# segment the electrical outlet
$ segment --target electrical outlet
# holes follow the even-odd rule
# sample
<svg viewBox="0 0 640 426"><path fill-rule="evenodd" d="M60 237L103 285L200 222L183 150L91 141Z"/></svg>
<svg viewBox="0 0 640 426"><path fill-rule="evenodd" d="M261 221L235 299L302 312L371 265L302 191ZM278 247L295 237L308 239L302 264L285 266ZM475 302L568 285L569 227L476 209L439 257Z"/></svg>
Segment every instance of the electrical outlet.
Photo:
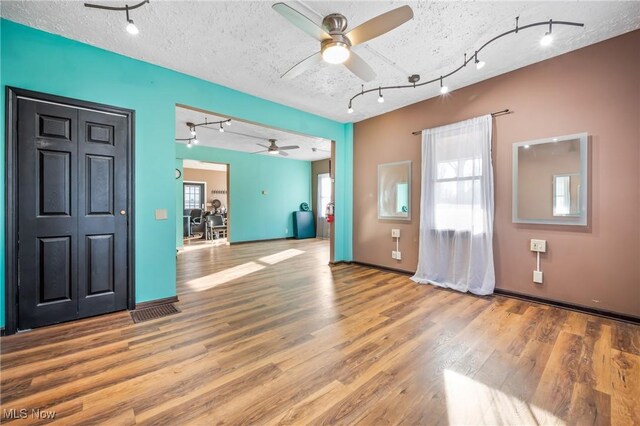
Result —
<svg viewBox="0 0 640 426"><path fill-rule="evenodd" d="M542 252L542 253L546 252L546 240L532 239L531 238L530 245L530 250L534 252Z"/></svg>
<svg viewBox="0 0 640 426"><path fill-rule="evenodd" d="M400 260L402 259L401 254L400 250L399 252L398 250L396 253L396 260Z"/></svg>
<svg viewBox="0 0 640 426"><path fill-rule="evenodd" d="M533 282L536 283L543 283L543 272L541 271L533 271Z"/></svg>
<svg viewBox="0 0 640 426"><path fill-rule="evenodd" d="M392 229L391 236L392 234L392 238L400 238L400 229Z"/></svg>
<svg viewBox="0 0 640 426"><path fill-rule="evenodd" d="M396 251L392 251L391 257L393 258L391 259L396 259Z"/></svg>

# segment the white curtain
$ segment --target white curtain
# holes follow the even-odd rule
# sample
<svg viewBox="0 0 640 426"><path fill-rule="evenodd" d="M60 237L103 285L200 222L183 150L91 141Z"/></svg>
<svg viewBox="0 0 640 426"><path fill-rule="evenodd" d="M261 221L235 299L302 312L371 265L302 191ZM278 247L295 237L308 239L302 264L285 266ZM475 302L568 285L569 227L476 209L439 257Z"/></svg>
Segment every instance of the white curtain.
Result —
<svg viewBox="0 0 640 426"><path fill-rule="evenodd" d="M422 173L419 248L419 264L413 280L419 283L426 283L481 295L492 294L495 284L495 278L492 241L493 237L494 202L493 173L491 159L492 117L487 115L445 126L424 130L422 134Z"/></svg>

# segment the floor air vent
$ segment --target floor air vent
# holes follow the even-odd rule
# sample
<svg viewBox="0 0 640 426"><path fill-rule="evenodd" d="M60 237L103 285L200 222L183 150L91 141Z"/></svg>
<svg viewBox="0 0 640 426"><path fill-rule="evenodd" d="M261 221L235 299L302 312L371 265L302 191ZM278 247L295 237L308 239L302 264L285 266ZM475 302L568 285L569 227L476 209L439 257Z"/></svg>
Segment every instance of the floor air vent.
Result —
<svg viewBox="0 0 640 426"><path fill-rule="evenodd" d="M132 311L130 313L134 323L138 323L150 320L175 314L180 312L173 304L169 303Z"/></svg>

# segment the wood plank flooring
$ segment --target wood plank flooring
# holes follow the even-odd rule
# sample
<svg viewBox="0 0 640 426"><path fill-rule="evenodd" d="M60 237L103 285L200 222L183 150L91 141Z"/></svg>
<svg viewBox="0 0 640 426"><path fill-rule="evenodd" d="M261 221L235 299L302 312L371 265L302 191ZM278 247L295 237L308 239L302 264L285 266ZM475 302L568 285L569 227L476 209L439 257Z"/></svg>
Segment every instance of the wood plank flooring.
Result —
<svg viewBox="0 0 640 426"><path fill-rule="evenodd" d="M178 257L179 314L134 325L126 311L1 338L1 388L3 424L46 424L53 420L34 416L31 409L39 409L42 416L55 412L54 423L65 424L271 425L332 424L384 425L489 424L640 424L640 327L629 324L499 296L478 297L413 283L405 276L352 265L328 266L328 242L319 240L285 241L216 247L194 244ZM28 409L25 420L10 419L11 410Z"/></svg>

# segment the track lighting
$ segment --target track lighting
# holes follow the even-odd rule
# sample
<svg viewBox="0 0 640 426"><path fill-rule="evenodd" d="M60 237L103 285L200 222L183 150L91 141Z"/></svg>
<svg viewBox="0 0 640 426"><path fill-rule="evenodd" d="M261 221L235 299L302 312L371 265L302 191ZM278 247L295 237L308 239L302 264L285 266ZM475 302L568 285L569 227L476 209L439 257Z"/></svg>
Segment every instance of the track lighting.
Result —
<svg viewBox="0 0 640 426"><path fill-rule="evenodd" d="M483 61L478 60L477 53L477 51L474 56L475 60L476 69L479 70L483 68L483 67L487 64Z"/></svg>
<svg viewBox="0 0 640 426"><path fill-rule="evenodd" d="M107 6L95 4L85 3L84 6L86 7L106 10L115 11L125 11L126 15L126 22L127 20L126 30L129 34L134 35L138 35L139 31L138 27L134 23L133 19L131 19L129 15L129 11L140 7L149 2L149 0L145 0L141 2L132 6L126 5L123 7L117 7Z"/></svg>
<svg viewBox="0 0 640 426"><path fill-rule="evenodd" d="M365 90L363 85L361 91L352 96L349 100L348 113L352 113L353 109L352 104L355 99L360 96L377 91L379 95L378 102L383 103L384 99L382 95L382 90L415 88L434 83L440 82L440 93L444 94L448 93L448 87L443 84L443 78L447 78L455 74L460 71L473 59L477 70L481 69L487 64L483 61L478 59L478 54L489 45L504 37L512 34L516 34L520 31L540 26L549 26L548 30L540 41L541 45L548 46L553 42L552 29L553 25L584 27L583 23L564 21L542 21L529 24L523 26L519 26L519 17L515 17L516 24L514 29L502 33L492 38L483 44L477 49L472 57L468 57L465 53L463 64L449 72L439 77L419 83L420 76L416 74L412 75L408 78L409 84L386 86L379 86L378 89L373 88Z"/></svg>
<svg viewBox="0 0 640 426"><path fill-rule="evenodd" d="M440 77L440 93L442 94L446 94L448 91L448 87L444 85L443 84L443 79L444 78Z"/></svg>
<svg viewBox="0 0 640 426"><path fill-rule="evenodd" d="M541 39L540 44L545 47L551 45L553 41L552 30L553 21L551 19L549 22L549 29Z"/></svg>
<svg viewBox="0 0 640 426"><path fill-rule="evenodd" d="M126 27L126 31L130 34L132 35L136 35L139 33L139 29L137 27L134 23L133 20L129 20L129 21Z"/></svg>
<svg viewBox="0 0 640 426"><path fill-rule="evenodd" d="M231 125L231 119L221 120L222 121L209 122L205 116L205 121L201 123L196 124L192 122L187 122L186 125L189 131L190 135L188 138L176 138L175 141L183 141L187 142L187 147L191 148L193 144L198 144L199 142L197 135L197 127L202 126L211 130L215 130L215 128L207 127L208 126L212 126L219 125L219 131L224 132L223 124L227 125L227 126Z"/></svg>

